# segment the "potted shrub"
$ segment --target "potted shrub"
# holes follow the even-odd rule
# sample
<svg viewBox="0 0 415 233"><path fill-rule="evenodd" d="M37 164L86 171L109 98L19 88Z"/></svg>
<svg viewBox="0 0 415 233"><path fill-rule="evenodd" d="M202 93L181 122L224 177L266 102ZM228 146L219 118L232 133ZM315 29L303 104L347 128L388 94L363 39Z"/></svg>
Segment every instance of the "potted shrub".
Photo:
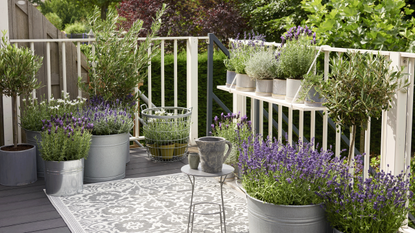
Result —
<svg viewBox="0 0 415 233"><path fill-rule="evenodd" d="M273 84L273 79L277 72L278 66L278 62L275 57L276 56L275 52L272 48L265 50L261 50L253 54L249 59L246 64L245 70L249 77L250 77L256 81L256 88L255 93L259 96L271 96L273 91L272 92Z"/></svg>
<svg viewBox="0 0 415 233"><path fill-rule="evenodd" d="M129 133L134 124L131 115L121 102L116 100L114 103L106 101L101 97L96 97L89 100L85 108L76 114L75 117L83 117L88 119L88 122L94 125L92 132L92 139L88 157L85 163L84 181L88 182L99 182L125 178L125 172L126 156L129 152Z"/></svg>
<svg viewBox="0 0 415 233"><path fill-rule="evenodd" d="M23 103L21 106L21 127L24 129L26 137L26 142L36 146L37 170L37 177L44 177L44 162L41 156L40 149L40 144L36 143L41 141L41 132L43 124L41 120L46 119L52 115L56 115L61 116L65 113L75 112L84 105L85 99L80 98L72 100L70 100L69 94L62 93L63 99L54 99L53 97L48 101L44 100L39 103L37 99L33 99L29 94L29 99L23 99ZM45 99L44 95L42 99Z"/></svg>
<svg viewBox="0 0 415 233"><path fill-rule="evenodd" d="M308 74L304 76L304 78L301 83L301 88L299 94L299 98L297 98L301 101L304 101L305 106L317 107L321 107L324 100L320 95L319 92L319 84L323 79L323 75Z"/></svg>
<svg viewBox="0 0 415 233"><path fill-rule="evenodd" d="M292 102L293 100L301 85L301 81L306 74L309 70L315 56L315 48L311 45L315 45L315 32L312 39L312 32L307 26L303 28L299 26L290 29L282 38L282 43L281 54L279 58L280 67L281 71L284 75L288 77L286 85L286 95L285 100L288 102ZM294 100L296 104L297 103L302 103L302 101L298 101Z"/></svg>
<svg viewBox="0 0 415 233"><path fill-rule="evenodd" d="M23 185L35 182L37 180L36 163L36 147L29 144L18 144L18 126L17 103L17 97L30 95L32 91L40 86L37 81L35 75L42 65L43 58L33 54L28 48L24 47L19 48L15 45L9 44L4 31L0 45L0 89L2 94L12 98L12 117L13 139L13 145L7 145L0 147L0 185L13 186Z"/></svg>
<svg viewBox="0 0 415 233"><path fill-rule="evenodd" d="M361 175L353 177L349 172L344 172L327 180L316 193L324 200L324 207L327 218L336 233L349 233L354 232L369 233L398 232L399 228L403 225L409 210L405 205L408 199L412 199L413 193L409 190L410 185L405 173L395 176L390 173L386 173L382 171L364 180ZM357 167L363 167L359 158L355 158Z"/></svg>
<svg viewBox="0 0 415 233"><path fill-rule="evenodd" d="M88 123L88 119L84 117L80 118L76 118L67 113L64 116L58 117L51 116L50 120L43 120L42 142L38 142L41 146L40 151L45 164L45 176L46 194L53 196L67 196L82 193L83 185L84 160L87 157L91 142L91 131L94 124Z"/></svg>
<svg viewBox="0 0 415 233"><path fill-rule="evenodd" d="M319 190L326 180L338 173L347 172L348 168L342 161L334 157L332 151L324 151L312 150L312 143L300 143L292 146L288 144L284 146L281 142L268 140L264 141L257 136L248 140L243 146L243 150L239 158L239 166L241 167L243 180L242 185L246 192L249 224L249 232L254 233L304 232L313 233L331 232L325 217L324 211L321 207L322 199L315 192Z"/></svg>
<svg viewBox="0 0 415 233"><path fill-rule="evenodd" d="M353 53L349 52L346 54L339 55L331 60L331 72L327 81L320 81L319 86L320 94L324 97L326 102L323 105L327 107L329 116L334 122L344 128L349 128L352 135L351 142L349 145L348 164L350 165L352 160L352 153L355 143L356 127L360 126L365 130L369 117L379 118L382 114L382 110L388 110L391 106L391 101L397 90L407 86L408 82L403 82L404 74L401 69L394 71L390 70L390 62L383 56L366 53Z"/></svg>

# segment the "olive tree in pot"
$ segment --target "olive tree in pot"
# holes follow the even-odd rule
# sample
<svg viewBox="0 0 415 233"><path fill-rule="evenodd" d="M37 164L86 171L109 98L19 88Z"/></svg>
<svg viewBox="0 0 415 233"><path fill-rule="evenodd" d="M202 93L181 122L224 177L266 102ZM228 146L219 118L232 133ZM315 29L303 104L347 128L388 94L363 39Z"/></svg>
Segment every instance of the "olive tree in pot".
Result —
<svg viewBox="0 0 415 233"><path fill-rule="evenodd" d="M403 79L405 75L400 68L392 71L390 66L391 62L384 56L367 53L355 53L349 52L345 54L339 55L331 60L331 72L327 81L320 80L319 86L320 94L324 97L326 102L323 104L328 110L329 117L342 128L349 128L352 135L349 146L348 157L348 164L351 165L356 133L356 127L359 126L364 130L370 117L378 118L382 115L382 110L388 110L391 106L391 102L395 94L398 89L407 87L408 81Z"/></svg>
<svg viewBox="0 0 415 233"><path fill-rule="evenodd" d="M83 187L84 159L87 158L91 142L91 131L94 125L88 122L88 118L84 117L75 118L72 114L65 114L62 116L56 117L52 116L49 120L43 120L42 142L38 141L41 146L40 151L45 164L45 178L46 194L53 196L67 196L82 193Z"/></svg>
<svg viewBox="0 0 415 233"><path fill-rule="evenodd" d="M18 48L17 45L10 45L3 31L3 35L0 47L0 87L1 93L12 98L12 112L13 144L0 147L0 184L8 186L14 186L23 185L35 182L37 180L36 163L36 147L29 144L18 144L18 127L17 104L17 96L28 95L35 89L39 88L40 85L35 77L35 75L42 65L43 58L33 54L29 49L24 47Z"/></svg>
<svg viewBox="0 0 415 233"><path fill-rule="evenodd" d="M259 50L250 57L246 64L245 70L249 77L250 77L256 81L256 89L255 93L259 96L271 96L273 91L272 92L273 84L273 79L276 75L278 66L278 62L276 58L275 51L271 48L269 49Z"/></svg>
<svg viewBox="0 0 415 233"><path fill-rule="evenodd" d="M279 58L280 67L281 71L284 75L288 77L286 85L286 94L285 101L290 102L295 101L295 103L301 103L304 101L293 100L299 90L301 85L301 81L309 70L314 58L316 53L315 49L312 45L316 44L315 39L315 32L312 38L312 32L307 26L303 28L299 26L290 29L282 38L282 43L281 54Z"/></svg>

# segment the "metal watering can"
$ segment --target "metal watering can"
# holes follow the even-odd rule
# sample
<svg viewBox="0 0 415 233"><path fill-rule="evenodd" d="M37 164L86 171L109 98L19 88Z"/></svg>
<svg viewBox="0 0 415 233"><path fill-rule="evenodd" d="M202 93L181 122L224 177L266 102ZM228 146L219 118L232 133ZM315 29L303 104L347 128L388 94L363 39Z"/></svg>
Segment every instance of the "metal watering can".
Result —
<svg viewBox="0 0 415 233"><path fill-rule="evenodd" d="M199 150L200 159L200 163L202 171L209 173L218 173L222 171L222 165L229 155L232 149L232 144L224 138L211 136L205 136L207 137L202 137L195 140ZM224 157L224 153L226 148L226 144L230 147Z"/></svg>

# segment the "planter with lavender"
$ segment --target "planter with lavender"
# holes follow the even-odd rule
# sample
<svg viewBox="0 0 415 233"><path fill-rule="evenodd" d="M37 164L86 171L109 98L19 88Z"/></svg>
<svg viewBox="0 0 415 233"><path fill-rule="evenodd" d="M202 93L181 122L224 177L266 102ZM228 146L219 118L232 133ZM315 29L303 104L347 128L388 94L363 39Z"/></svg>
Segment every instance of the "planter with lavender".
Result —
<svg viewBox="0 0 415 233"><path fill-rule="evenodd" d="M312 143L300 143L294 146L284 145L278 141L263 140L256 137L243 144L243 151L239 158L239 164L242 168L243 186L247 193L248 207L249 232L254 233L304 232L317 233L332 232L325 218L325 213L321 206L323 200L315 192L320 190L321 186L325 184L327 180L339 173L348 171L347 166L343 165L343 161L333 157L333 152L312 150Z"/></svg>

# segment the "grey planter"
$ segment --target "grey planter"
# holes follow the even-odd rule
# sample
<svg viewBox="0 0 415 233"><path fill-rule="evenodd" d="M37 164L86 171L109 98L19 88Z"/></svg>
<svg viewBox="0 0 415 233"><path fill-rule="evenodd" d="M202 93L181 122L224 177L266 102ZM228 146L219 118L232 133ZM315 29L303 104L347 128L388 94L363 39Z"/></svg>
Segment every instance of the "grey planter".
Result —
<svg viewBox="0 0 415 233"><path fill-rule="evenodd" d="M34 147L27 150L21 151L7 151L1 150L5 147L12 146L14 145L8 145L0 147L0 184L6 186L17 186L26 185L37 181L36 156L36 146L28 144L18 144L21 145L29 145Z"/></svg>
<svg viewBox="0 0 415 233"><path fill-rule="evenodd" d="M324 102L324 100L320 95L315 89L313 86L309 91L307 95L305 100L305 104L306 106L317 107L321 107Z"/></svg>
<svg viewBox="0 0 415 233"><path fill-rule="evenodd" d="M257 79L256 82L256 88L255 92L257 96L270 96L272 95L273 85L273 80L261 80Z"/></svg>
<svg viewBox="0 0 415 233"><path fill-rule="evenodd" d="M293 79L287 79L286 88L286 95L285 100L290 103L292 102L295 96L301 85L301 81L303 80ZM299 94L298 96L297 94L297 99L294 103L302 104L305 101L298 101Z"/></svg>
<svg viewBox="0 0 415 233"><path fill-rule="evenodd" d="M248 75L244 74L236 74L235 79L236 77L236 90L246 92L251 92L255 91L255 85L256 85L255 81L251 80L251 79Z"/></svg>
<svg viewBox="0 0 415 233"><path fill-rule="evenodd" d="M46 194L53 196L68 196L77 194L82 193L83 189L83 180L84 162L84 158L78 160L62 161L45 161L45 178Z"/></svg>
<svg viewBox="0 0 415 233"><path fill-rule="evenodd" d="M226 86L229 87L231 86L232 82L233 82L236 75L236 72L234 71L227 71L226 82ZM236 86L235 81L232 86L232 88L236 88L234 87Z"/></svg>
<svg viewBox="0 0 415 233"><path fill-rule="evenodd" d="M41 134L41 132L39 131L35 131L25 130L26 137L26 141L28 144L35 145L36 147L36 151L37 171L37 177L44 177L44 172L45 170L44 165L44 161L40 152L41 145L39 144L38 146L36 138L40 142L42 141Z"/></svg>
<svg viewBox="0 0 415 233"><path fill-rule="evenodd" d="M272 97L276 99L280 99L284 100L285 99L286 91L286 79L273 79L273 82Z"/></svg>
<svg viewBox="0 0 415 233"><path fill-rule="evenodd" d="M310 233L331 233L331 229L325 218L325 211L318 205L303 205L305 206L297 205L276 205L262 202L247 195L248 220L249 224L249 233L285 233L289 232L294 233L298 232L299 233L305 232Z"/></svg>
<svg viewBox="0 0 415 233"><path fill-rule="evenodd" d="M232 149L232 144L224 138L220 137L210 136L205 136L207 137L202 137L195 140L198 147L200 158L200 162L201 170L208 173L217 173L222 171L222 166L224 162L229 155ZM226 147L225 145L228 145L228 149L226 154L224 154Z"/></svg>
<svg viewBox="0 0 415 233"><path fill-rule="evenodd" d="M104 135L93 135L91 144L88 156L85 161L84 178L84 182L100 182L121 179L125 177L126 162L127 144L129 144L129 135L125 133L126 134Z"/></svg>
<svg viewBox="0 0 415 233"><path fill-rule="evenodd" d="M127 165L130 161L130 144L128 140L127 146L126 159L126 163Z"/></svg>
<svg viewBox="0 0 415 233"><path fill-rule="evenodd" d="M333 233L344 233L334 228L333 231Z"/></svg>

